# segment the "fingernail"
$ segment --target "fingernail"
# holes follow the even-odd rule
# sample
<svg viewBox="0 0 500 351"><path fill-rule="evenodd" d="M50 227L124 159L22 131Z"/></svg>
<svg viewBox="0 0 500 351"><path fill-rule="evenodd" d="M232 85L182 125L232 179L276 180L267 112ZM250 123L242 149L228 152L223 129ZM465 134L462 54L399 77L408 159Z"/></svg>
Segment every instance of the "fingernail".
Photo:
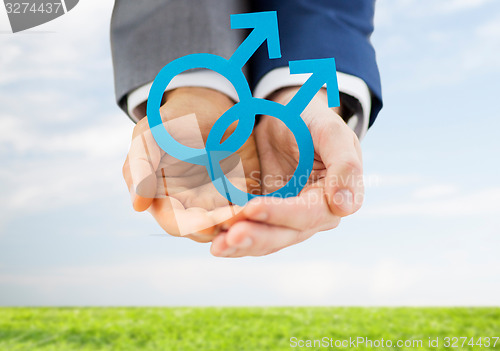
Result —
<svg viewBox="0 0 500 351"><path fill-rule="evenodd" d="M346 189L342 189L335 194L334 199L335 204L343 211L346 212L351 212L353 209L353 196L352 192Z"/></svg>
<svg viewBox="0 0 500 351"><path fill-rule="evenodd" d="M245 237L245 239L240 243L235 246L241 249L246 249L252 246L253 242L253 240L249 237Z"/></svg>
<svg viewBox="0 0 500 351"><path fill-rule="evenodd" d="M236 252L236 248L234 247L230 247L228 248L221 253L222 258L223 257L227 257L231 255Z"/></svg>

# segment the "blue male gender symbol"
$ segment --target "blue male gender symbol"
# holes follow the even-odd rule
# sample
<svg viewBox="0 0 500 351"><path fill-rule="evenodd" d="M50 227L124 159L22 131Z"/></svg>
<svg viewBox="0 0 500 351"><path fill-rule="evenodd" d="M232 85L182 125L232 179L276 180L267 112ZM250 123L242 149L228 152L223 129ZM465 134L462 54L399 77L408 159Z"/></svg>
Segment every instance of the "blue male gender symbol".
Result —
<svg viewBox="0 0 500 351"><path fill-rule="evenodd" d="M293 61L289 62L290 74L313 73L287 105L283 105L269 100L254 98L243 72L242 68L258 48L267 40L269 59L281 58L277 17L277 13L273 11L231 15L231 28L236 29L254 28L250 34L228 60L216 55L204 53L187 55L169 63L157 75L150 90L147 105L148 122L156 143L168 154L179 160L206 167L211 180L218 192L233 204L244 206L248 201L257 196L275 196L284 198L299 195L311 173L314 159L314 148L311 135L300 115L317 92L326 82L329 108L339 106L339 95L334 58ZM240 101L222 115L213 126L207 138L205 148L201 149L188 147L175 140L164 127L159 110L164 92L172 79L179 74L192 68L203 68L215 71L230 81L236 90ZM254 128L256 115L268 115L279 119L288 127L293 134L299 149L299 162L291 179L281 188L269 194L263 195L250 194L235 187L226 177L220 166L220 161L235 153L249 138ZM238 121L236 129L225 141L221 143L224 132L234 121Z"/></svg>

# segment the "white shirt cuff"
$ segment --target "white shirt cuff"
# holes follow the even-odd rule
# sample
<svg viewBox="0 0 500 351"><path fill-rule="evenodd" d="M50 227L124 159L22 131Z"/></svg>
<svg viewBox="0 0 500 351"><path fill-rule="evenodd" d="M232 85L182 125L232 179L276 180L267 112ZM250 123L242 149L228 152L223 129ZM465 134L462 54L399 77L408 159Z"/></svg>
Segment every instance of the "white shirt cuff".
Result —
<svg viewBox="0 0 500 351"><path fill-rule="evenodd" d="M369 119L371 108L371 99L369 90L365 82L360 78L347 74L341 72L337 72L337 79L340 92L344 93L353 97L359 101L363 111L358 111L348 120L347 124L356 134L360 140L364 137L368 129ZM258 83L254 91L254 97L259 98L266 98L274 92L282 88L293 86L302 86L309 78L311 74L295 74L291 75L288 67L280 67L268 72Z"/></svg>
<svg viewBox="0 0 500 351"><path fill-rule="evenodd" d="M347 124L356 134L360 140L364 137L368 129L369 118L371 110L371 101L369 89L364 81L357 77L347 74L341 72L337 72L337 78L340 91L357 99L362 107L361 111L357 112L348 120ZM165 91L188 86L210 88L221 92L232 98L235 102L239 101L237 93L232 84L225 78L219 74L213 71L204 69L191 72L182 73L173 78L167 87ZM253 95L257 98L266 98L271 94L279 89L291 86L302 86L309 78L311 74L298 74L290 75L288 67L280 67L268 72L259 82L256 87ZM152 82L140 87L131 92L127 97L128 115L136 122L145 117L134 114L136 107L147 101Z"/></svg>
<svg viewBox="0 0 500 351"><path fill-rule="evenodd" d="M237 103L239 100L236 90L230 82L220 74L210 70L203 69L195 71L182 73L174 77L167 87L165 91L172 90L181 87L202 87L217 90L227 95ZM128 114L136 123L145 116L134 115L135 108L146 101L147 101L152 82L139 87L130 93L127 98Z"/></svg>

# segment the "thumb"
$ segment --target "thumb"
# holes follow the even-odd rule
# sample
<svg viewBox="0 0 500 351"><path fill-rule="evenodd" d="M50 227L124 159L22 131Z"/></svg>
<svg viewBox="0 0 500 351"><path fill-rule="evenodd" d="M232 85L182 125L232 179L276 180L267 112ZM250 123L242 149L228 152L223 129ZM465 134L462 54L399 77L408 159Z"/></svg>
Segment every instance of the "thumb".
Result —
<svg viewBox="0 0 500 351"><path fill-rule="evenodd" d="M364 192L362 162L358 139L349 127L342 121L337 121L333 119L329 122L330 126L322 129L318 136L317 143L317 151L321 158L327 169L326 184L326 196L331 212L335 215L343 217L354 213L361 207L364 196Z"/></svg>

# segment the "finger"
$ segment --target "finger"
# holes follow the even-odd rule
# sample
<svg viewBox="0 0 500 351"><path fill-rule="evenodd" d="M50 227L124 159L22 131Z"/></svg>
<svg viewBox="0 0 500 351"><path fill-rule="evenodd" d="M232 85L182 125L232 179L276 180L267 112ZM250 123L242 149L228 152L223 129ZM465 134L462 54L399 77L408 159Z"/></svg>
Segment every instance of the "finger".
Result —
<svg viewBox="0 0 500 351"><path fill-rule="evenodd" d="M231 249L226 242L226 238L227 232L217 235L212 241L212 246L211 244L210 250L211 254L217 257L228 257L238 250L235 248Z"/></svg>
<svg viewBox="0 0 500 351"><path fill-rule="evenodd" d="M339 216L347 216L357 211L362 205L364 194L362 163L357 139L351 129L337 115L337 118L330 118L325 126L316 132L315 147L327 169L326 184L326 194L329 207L332 213Z"/></svg>
<svg viewBox="0 0 500 351"><path fill-rule="evenodd" d="M210 215L214 223L220 227L220 229L225 231L229 229L233 224L239 221L247 219L243 213L243 208L239 206L235 205L227 205L229 206L220 207L213 210L209 212L209 216Z"/></svg>
<svg viewBox="0 0 500 351"><path fill-rule="evenodd" d="M213 236L218 233L218 229L215 225L212 218L206 210L201 208L190 208L186 209L179 200L166 196L168 197L154 199L149 209L151 213L160 226L169 234L175 236L180 236L192 238L193 240L207 242L212 240Z"/></svg>
<svg viewBox="0 0 500 351"><path fill-rule="evenodd" d="M136 211L143 211L151 205L152 199L143 197L136 194L132 179L129 160L128 155L123 166L122 173L130 193L131 199L133 206Z"/></svg>
<svg viewBox="0 0 500 351"><path fill-rule="evenodd" d="M128 156L129 179L132 181L129 187L131 193L134 209L138 211L144 211L150 206L156 194L157 185L156 170L160 162L161 156L161 150L155 141L150 130L148 129L140 133L135 133Z"/></svg>
<svg viewBox="0 0 500 351"><path fill-rule="evenodd" d="M129 159L128 154L122 168L122 174L128 188L130 192L130 190L132 187L132 179L130 169ZM133 203L133 198L131 193L132 201Z"/></svg>
<svg viewBox="0 0 500 351"><path fill-rule="evenodd" d="M215 233L209 234L193 233L183 236L183 237L187 238L199 243L208 243L213 241L213 239L218 235Z"/></svg>
<svg viewBox="0 0 500 351"><path fill-rule="evenodd" d="M212 241L211 253L216 256L225 257L261 256L271 254L284 248L298 243L307 239L315 233L313 232L301 232L293 229L246 221L235 223L222 238L217 237Z"/></svg>
<svg viewBox="0 0 500 351"><path fill-rule="evenodd" d="M267 197L262 197L256 198L249 202L243 210L246 217L252 221L261 222L272 225L284 227L301 231L312 230L318 231L336 228L340 221L340 217L334 215L330 210L322 187L316 187L314 188L304 189L299 196L287 198Z"/></svg>

